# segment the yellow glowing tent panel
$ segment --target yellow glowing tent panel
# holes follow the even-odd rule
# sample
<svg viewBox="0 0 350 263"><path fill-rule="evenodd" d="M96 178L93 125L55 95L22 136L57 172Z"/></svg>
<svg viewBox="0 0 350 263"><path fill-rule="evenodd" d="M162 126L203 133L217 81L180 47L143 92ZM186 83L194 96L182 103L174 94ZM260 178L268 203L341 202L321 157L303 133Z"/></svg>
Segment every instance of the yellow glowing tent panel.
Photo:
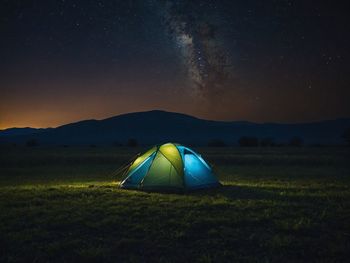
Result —
<svg viewBox="0 0 350 263"><path fill-rule="evenodd" d="M125 178L121 184L121 188L132 189L157 190L165 189L180 189L178 190L208 188L219 186L220 184L209 165L196 153L187 147L181 145L169 143L159 146L155 146L134 160L128 168Z"/></svg>

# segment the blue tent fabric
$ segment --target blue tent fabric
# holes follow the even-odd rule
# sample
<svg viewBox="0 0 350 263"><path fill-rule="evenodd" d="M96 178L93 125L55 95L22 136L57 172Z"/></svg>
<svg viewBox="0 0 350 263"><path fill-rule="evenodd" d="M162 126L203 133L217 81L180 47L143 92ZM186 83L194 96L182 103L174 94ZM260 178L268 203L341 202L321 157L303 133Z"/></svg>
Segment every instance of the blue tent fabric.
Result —
<svg viewBox="0 0 350 263"><path fill-rule="evenodd" d="M121 183L121 188L132 189L138 189L159 190L166 189L189 190L216 187L221 185L211 168L201 156L189 148L178 144L167 143L153 148L155 150L150 150L145 153L146 157L142 155L132 163L130 165L125 179ZM162 155L165 152L167 156Z"/></svg>
<svg viewBox="0 0 350 263"><path fill-rule="evenodd" d="M142 180L148 171L149 168L152 163L153 159L153 158L155 154L153 152L153 154L143 161L140 165L130 172L128 176L124 182L124 187L127 188L133 188L137 189Z"/></svg>
<svg viewBox="0 0 350 263"><path fill-rule="evenodd" d="M184 177L185 179L185 185L189 188L200 188L208 186L217 184L217 180L213 174L211 169L207 169L209 168L195 155L191 153L184 155L184 169L185 173Z"/></svg>

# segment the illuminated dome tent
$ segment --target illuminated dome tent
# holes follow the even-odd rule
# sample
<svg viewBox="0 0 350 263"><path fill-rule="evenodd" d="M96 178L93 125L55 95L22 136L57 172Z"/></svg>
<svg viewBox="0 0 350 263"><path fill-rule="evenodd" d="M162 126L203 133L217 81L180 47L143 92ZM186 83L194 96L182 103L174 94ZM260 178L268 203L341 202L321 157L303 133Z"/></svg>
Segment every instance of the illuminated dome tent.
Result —
<svg viewBox="0 0 350 263"><path fill-rule="evenodd" d="M215 187L221 185L213 173L212 170L207 163L203 160L201 156L196 153L192 150L184 146L171 143L167 143L160 146L156 146L146 152L135 159L128 167L126 173L126 178L122 181L121 186L123 188L130 189L153 190L165 190L169 189L180 190L189 190Z"/></svg>

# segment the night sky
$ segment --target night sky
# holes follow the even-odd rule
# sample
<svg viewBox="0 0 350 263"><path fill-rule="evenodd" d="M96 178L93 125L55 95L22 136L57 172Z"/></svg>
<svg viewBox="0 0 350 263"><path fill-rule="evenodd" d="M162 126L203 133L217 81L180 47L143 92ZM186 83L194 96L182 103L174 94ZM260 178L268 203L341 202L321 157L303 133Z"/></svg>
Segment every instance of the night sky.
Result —
<svg viewBox="0 0 350 263"><path fill-rule="evenodd" d="M0 129L14 126L53 127L70 122L93 118L100 119L128 112L160 109L185 113L206 119L225 120L245 120L259 122L301 122L350 117L350 65L349 61L350 39L350 23L345 1L335 1L247 0L243 1L225 0L220 1L150 0L99 1L95 0L36 0L2 0L0 4Z"/></svg>

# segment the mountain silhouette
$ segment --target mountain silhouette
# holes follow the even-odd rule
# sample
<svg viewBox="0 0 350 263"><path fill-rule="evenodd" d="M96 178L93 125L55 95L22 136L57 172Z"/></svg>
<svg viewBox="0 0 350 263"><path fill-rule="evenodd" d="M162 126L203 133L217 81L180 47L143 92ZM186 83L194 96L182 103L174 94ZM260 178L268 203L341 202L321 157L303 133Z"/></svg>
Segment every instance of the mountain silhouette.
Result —
<svg viewBox="0 0 350 263"><path fill-rule="evenodd" d="M260 138L272 137L276 143L286 143L293 137L297 136L302 138L306 144L342 144L342 133L350 126L350 119L342 119L309 123L293 124L263 123L257 123L237 121L232 122L205 120L184 114L155 110L153 111L131 113L120 115L102 120L86 120L68 124L54 128L44 129L22 128L13 128L0 131L0 143L24 143L30 139L35 139L42 145L83 145L94 144L98 145L125 144L128 139L132 138L137 140L141 144L159 144L169 141L192 145L207 145L210 140L221 140L230 145L236 145L239 138L243 136L252 136Z"/></svg>
<svg viewBox="0 0 350 263"><path fill-rule="evenodd" d="M33 128L27 127L23 128L19 128L13 127L15 128L9 128L4 130L0 130L0 136L12 136L25 135L29 135L37 133L44 131L46 131L51 128L46 129L42 128Z"/></svg>

